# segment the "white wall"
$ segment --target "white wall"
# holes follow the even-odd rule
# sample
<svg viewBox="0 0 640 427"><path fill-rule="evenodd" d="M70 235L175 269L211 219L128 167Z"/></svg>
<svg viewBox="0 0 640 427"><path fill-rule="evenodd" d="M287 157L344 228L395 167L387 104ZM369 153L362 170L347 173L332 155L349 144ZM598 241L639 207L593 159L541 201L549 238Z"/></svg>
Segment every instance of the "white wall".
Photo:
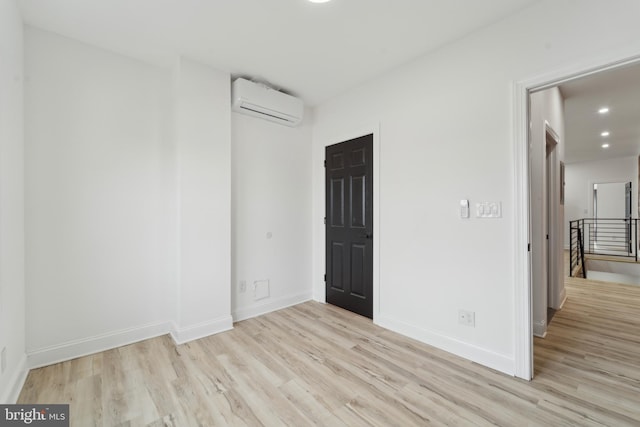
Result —
<svg viewBox="0 0 640 427"><path fill-rule="evenodd" d="M27 348L32 366L167 332L170 292L175 283L175 251L169 250L170 224L168 195L165 186L169 152L167 140L169 73L162 69L27 26L25 62L27 78L25 89L26 150L25 155L27 322Z"/></svg>
<svg viewBox="0 0 640 427"><path fill-rule="evenodd" d="M249 282L249 293L235 296L234 311L239 319L309 299L311 262L310 119L301 128L291 129L251 118L235 117L234 158L236 237L231 244L231 140L230 75L181 57L171 71L158 68L41 30L27 28L26 144L27 298L27 348L31 366L37 366L169 332L178 344L231 328L231 267L233 255L236 276ZM257 302L252 300L251 284L260 278L272 281L270 298Z"/></svg>
<svg viewBox="0 0 640 427"><path fill-rule="evenodd" d="M562 251L564 235L564 207L559 202L560 163L564 158L565 143L564 138L564 101L557 86L546 90L534 93L530 97L530 148L529 152L530 168L531 234L532 300L533 333L538 336L545 336L547 328L547 306L559 308L565 298L563 274L564 270L564 260ZM547 157L547 129L558 138L558 143ZM549 292L558 294L550 296L552 301L557 301L557 304L549 304ZM548 289L548 284L553 281L552 290ZM547 233L550 239L547 243Z"/></svg>
<svg viewBox="0 0 640 427"><path fill-rule="evenodd" d="M177 191L179 254L176 329L174 336L177 342L183 342L232 328L230 294L231 272L231 218L231 148L230 75L189 60L181 58L174 68L174 133L177 157Z"/></svg>
<svg viewBox="0 0 640 427"><path fill-rule="evenodd" d="M514 217L513 111L512 92L514 83L590 60L594 55L608 56L619 50L640 52L640 30L636 18L640 12L640 4L632 0L607 2L591 1L542 1L520 13L352 90L317 107L313 133L314 243L314 290L317 296L323 293L324 248L323 209L324 190L322 165L324 145L335 137L371 123L380 123L380 214L373 220L379 223L380 269L379 315L374 319L377 323L505 372L515 373L514 232L516 222L523 219ZM494 220L471 219L463 221L458 216L459 200L469 198L472 204L481 201L502 201L504 217ZM458 325L458 309L474 310L476 314L476 328Z"/></svg>
<svg viewBox="0 0 640 427"><path fill-rule="evenodd" d="M566 223L573 220L593 217L593 183L632 182L632 216L637 219L638 193L638 159L634 156L617 158L588 162L583 162L567 164L565 170L565 201ZM569 249L569 232L567 224L564 240L565 247Z"/></svg>
<svg viewBox="0 0 640 427"><path fill-rule="evenodd" d="M233 112L232 123L232 207L232 252L233 256L232 273L232 303L233 317L236 321L311 299L311 230L309 226L311 219L311 119L309 113L300 127L291 128ZM257 280L270 280L270 297L264 300L254 301L253 283ZM239 281L246 281L247 292L240 292Z"/></svg>
<svg viewBox="0 0 640 427"><path fill-rule="evenodd" d="M169 332L180 343L231 328L230 275L231 266L230 237L231 184L230 115L230 75L180 57L172 71L159 68L38 29L28 28L26 40L26 173L27 349L31 366L47 364Z"/></svg>
<svg viewBox="0 0 640 427"><path fill-rule="evenodd" d="M25 336L24 237L23 158L24 152L23 133L23 32L21 19L15 0L2 0L0 4L0 207L0 350L6 349L6 368L0 375L0 403L14 403L26 375Z"/></svg>

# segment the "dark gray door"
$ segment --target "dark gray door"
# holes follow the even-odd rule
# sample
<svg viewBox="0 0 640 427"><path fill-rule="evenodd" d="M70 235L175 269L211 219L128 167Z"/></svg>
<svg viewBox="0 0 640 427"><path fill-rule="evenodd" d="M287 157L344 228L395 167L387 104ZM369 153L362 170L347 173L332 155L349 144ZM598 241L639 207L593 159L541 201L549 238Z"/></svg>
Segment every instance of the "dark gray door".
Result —
<svg viewBox="0 0 640 427"><path fill-rule="evenodd" d="M326 198L326 301L330 303L367 317L372 318L373 314L373 183L373 135L368 135L327 147L325 152Z"/></svg>

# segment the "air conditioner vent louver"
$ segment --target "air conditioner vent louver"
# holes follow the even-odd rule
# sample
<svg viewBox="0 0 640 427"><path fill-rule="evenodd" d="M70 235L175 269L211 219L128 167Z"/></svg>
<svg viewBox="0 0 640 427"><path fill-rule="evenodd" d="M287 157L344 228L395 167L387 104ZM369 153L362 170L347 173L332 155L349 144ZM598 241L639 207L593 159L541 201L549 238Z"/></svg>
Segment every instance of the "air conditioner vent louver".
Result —
<svg viewBox="0 0 640 427"><path fill-rule="evenodd" d="M232 109L237 112L260 118L292 127L297 125L303 120L304 105L301 99L283 93L263 85L252 82L238 77L232 84Z"/></svg>
<svg viewBox="0 0 640 427"><path fill-rule="evenodd" d="M286 116L282 113L279 113L275 111L270 111L264 108L247 103L240 104L240 109L245 110L251 114L265 115L270 117L278 121L278 122L282 121L290 123L296 123L296 118L291 116Z"/></svg>

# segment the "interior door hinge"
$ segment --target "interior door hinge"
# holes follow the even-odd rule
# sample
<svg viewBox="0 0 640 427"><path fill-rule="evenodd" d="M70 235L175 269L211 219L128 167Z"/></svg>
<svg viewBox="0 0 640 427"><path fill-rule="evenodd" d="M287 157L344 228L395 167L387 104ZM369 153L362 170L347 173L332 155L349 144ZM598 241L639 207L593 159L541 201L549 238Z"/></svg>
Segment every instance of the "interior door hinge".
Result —
<svg viewBox="0 0 640 427"><path fill-rule="evenodd" d="M528 252L532 251L531 250L531 245L532 244L528 243Z"/></svg>
<svg viewBox="0 0 640 427"><path fill-rule="evenodd" d="M324 161L324 167L328 166L327 165L327 161L325 159Z"/></svg>
<svg viewBox="0 0 640 427"><path fill-rule="evenodd" d="M328 275L324 274L324 279L325 283L327 280L327 276Z"/></svg>
<svg viewBox="0 0 640 427"><path fill-rule="evenodd" d="M326 220L327 220L325 216L324 218L324 223L326 226Z"/></svg>

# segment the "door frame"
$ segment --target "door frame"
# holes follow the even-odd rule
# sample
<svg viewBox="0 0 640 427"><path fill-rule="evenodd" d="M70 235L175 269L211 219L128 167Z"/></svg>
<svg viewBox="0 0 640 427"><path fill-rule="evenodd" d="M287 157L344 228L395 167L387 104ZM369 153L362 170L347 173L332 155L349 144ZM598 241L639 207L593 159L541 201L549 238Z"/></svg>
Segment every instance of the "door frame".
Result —
<svg viewBox="0 0 640 427"><path fill-rule="evenodd" d="M513 106L513 165L514 182L513 189L514 211L514 237L513 241L514 287L514 372L515 376L527 380L533 378L533 336L531 271L531 253L528 248L530 240L530 222L528 149L529 139L529 97L530 93L550 88L572 80L631 64L640 64L640 51L636 48L612 52L588 61L576 63L567 67L516 81L512 84Z"/></svg>
<svg viewBox="0 0 640 427"><path fill-rule="evenodd" d="M316 148L322 151L316 158L322 159L319 163L324 161L325 147L371 134L373 135L373 322L377 323L380 311L380 250L381 246L380 223L380 179L381 175L380 160L380 123L376 122L334 136L322 138L322 143ZM326 268L326 233L324 221L326 206L325 172L323 164L314 165L314 169L319 170L316 178L322 181L319 194L314 209L315 216L320 218L314 221L315 250L317 254L314 258L317 263L314 269L314 300L326 303L324 275Z"/></svg>
<svg viewBox="0 0 640 427"><path fill-rule="evenodd" d="M549 235L549 239L547 243L547 273L548 277L547 288L547 296L548 306L556 310L561 309L566 297L566 293L563 286L560 282L563 278L564 267L561 263L562 258L560 248L564 248L564 242L560 245L557 243L564 240L564 233L560 233L560 229L564 231L564 227L559 227L559 213L561 208L560 195L562 185L559 168L553 167L560 164L557 160L559 147L561 142L559 136L549 123L545 119L545 142L550 139L555 144L550 154L550 162L552 166L547 177L549 181L547 187L547 208L548 222L547 227ZM547 318L546 327L550 324ZM549 260L553 260L550 264Z"/></svg>

